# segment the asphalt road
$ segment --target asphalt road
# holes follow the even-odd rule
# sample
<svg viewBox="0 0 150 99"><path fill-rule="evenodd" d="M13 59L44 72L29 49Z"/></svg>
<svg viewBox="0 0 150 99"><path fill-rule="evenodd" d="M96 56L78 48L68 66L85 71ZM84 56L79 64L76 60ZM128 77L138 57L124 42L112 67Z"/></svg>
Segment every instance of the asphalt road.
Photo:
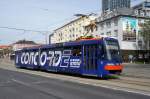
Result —
<svg viewBox="0 0 150 99"><path fill-rule="evenodd" d="M0 99L150 99L150 96L148 96L132 93L122 91L114 90L109 89L101 87L96 87L88 85L70 82L63 80L48 78L43 77L34 75L17 72L0 69Z"/></svg>

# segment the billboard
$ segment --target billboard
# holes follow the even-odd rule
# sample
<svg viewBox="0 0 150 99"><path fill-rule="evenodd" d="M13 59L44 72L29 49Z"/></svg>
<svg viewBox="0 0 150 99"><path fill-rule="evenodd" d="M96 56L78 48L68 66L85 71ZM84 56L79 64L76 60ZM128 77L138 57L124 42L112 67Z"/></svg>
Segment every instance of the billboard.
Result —
<svg viewBox="0 0 150 99"><path fill-rule="evenodd" d="M136 18L124 17L123 19L122 17L123 29L123 40L126 41L136 41L136 35L138 28L138 20Z"/></svg>

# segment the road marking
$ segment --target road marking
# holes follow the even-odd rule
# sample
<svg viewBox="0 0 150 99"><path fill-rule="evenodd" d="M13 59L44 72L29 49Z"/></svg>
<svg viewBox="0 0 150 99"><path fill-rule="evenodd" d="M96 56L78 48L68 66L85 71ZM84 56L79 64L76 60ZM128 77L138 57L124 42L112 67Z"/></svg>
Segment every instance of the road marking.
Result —
<svg viewBox="0 0 150 99"><path fill-rule="evenodd" d="M13 81L19 84L27 86L32 86L28 83L26 83L19 80L14 79L10 79Z"/></svg>

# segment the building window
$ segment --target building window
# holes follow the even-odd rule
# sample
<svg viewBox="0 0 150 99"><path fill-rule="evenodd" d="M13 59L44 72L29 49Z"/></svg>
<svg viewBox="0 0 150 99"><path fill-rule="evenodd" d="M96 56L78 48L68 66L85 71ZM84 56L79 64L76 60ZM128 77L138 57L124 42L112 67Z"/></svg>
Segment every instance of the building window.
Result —
<svg viewBox="0 0 150 99"><path fill-rule="evenodd" d="M114 36L117 37L118 37L118 30L114 30Z"/></svg>
<svg viewBox="0 0 150 99"><path fill-rule="evenodd" d="M77 37L78 37L77 33L76 36Z"/></svg>
<svg viewBox="0 0 150 99"><path fill-rule="evenodd" d="M81 48L80 46L76 46L78 47L73 47L72 54L74 56L81 56L82 53Z"/></svg>
<svg viewBox="0 0 150 99"><path fill-rule="evenodd" d="M78 31L78 28L76 28L76 31Z"/></svg>
<svg viewBox="0 0 150 99"><path fill-rule="evenodd" d="M111 26L111 22L109 20L107 23L106 21L106 25L109 29Z"/></svg>
<svg viewBox="0 0 150 99"><path fill-rule="evenodd" d="M101 35L104 35L104 33L101 33Z"/></svg>
<svg viewBox="0 0 150 99"><path fill-rule="evenodd" d="M118 26L118 20L116 18L114 21L114 26Z"/></svg>
<svg viewBox="0 0 150 99"><path fill-rule="evenodd" d="M72 29L73 33L75 30L73 27Z"/></svg>
<svg viewBox="0 0 150 99"><path fill-rule="evenodd" d="M79 30L79 33L81 33L81 30Z"/></svg>
<svg viewBox="0 0 150 99"><path fill-rule="evenodd" d="M111 31L109 31L108 33L107 31L107 36L111 36Z"/></svg>
<svg viewBox="0 0 150 99"><path fill-rule="evenodd" d="M101 24L100 25L102 31L104 28L104 24L103 23Z"/></svg>
<svg viewBox="0 0 150 99"><path fill-rule="evenodd" d="M69 31L72 32L71 28Z"/></svg>

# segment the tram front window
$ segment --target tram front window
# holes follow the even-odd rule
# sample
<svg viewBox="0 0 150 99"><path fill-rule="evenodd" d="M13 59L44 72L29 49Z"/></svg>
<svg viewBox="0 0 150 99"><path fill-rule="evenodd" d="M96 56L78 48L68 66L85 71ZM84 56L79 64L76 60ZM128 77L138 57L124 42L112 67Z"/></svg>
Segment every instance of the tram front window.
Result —
<svg viewBox="0 0 150 99"><path fill-rule="evenodd" d="M107 55L108 60L118 60L119 61L121 59L120 54L119 46L118 41L110 40L105 40L106 49Z"/></svg>

